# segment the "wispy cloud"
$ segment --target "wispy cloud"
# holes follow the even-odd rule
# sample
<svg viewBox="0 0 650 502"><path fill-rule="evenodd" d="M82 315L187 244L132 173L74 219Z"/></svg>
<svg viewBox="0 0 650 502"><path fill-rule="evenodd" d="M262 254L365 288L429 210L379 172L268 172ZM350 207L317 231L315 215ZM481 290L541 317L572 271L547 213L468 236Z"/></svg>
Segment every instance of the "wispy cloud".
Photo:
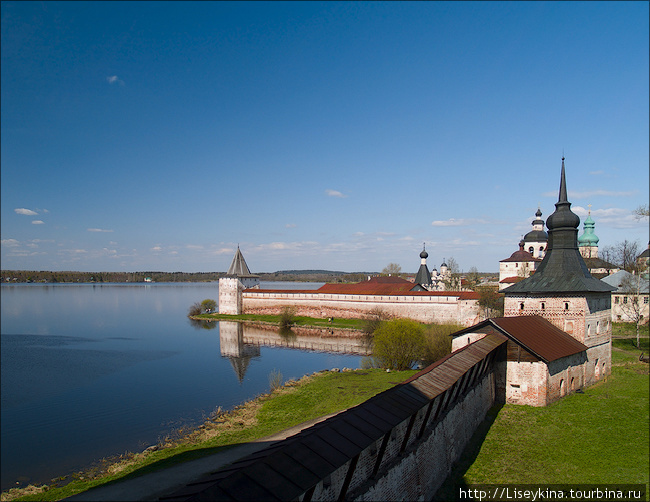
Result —
<svg viewBox="0 0 650 502"><path fill-rule="evenodd" d="M32 224L37 225L41 225L45 223L41 220L34 220L33 219Z"/></svg>
<svg viewBox="0 0 650 502"><path fill-rule="evenodd" d="M112 75L114 76L109 76L106 78L107 82L111 85L115 84L122 85L122 86L125 85L124 81L120 79L117 75Z"/></svg>
<svg viewBox="0 0 650 502"><path fill-rule="evenodd" d="M287 228L296 228L297 225L294 223L288 223L284 226Z"/></svg>
<svg viewBox="0 0 650 502"><path fill-rule="evenodd" d="M17 208L13 210L15 211L15 213L22 215L33 216L38 215L38 213L32 210L24 208Z"/></svg>
<svg viewBox="0 0 650 502"><path fill-rule="evenodd" d="M595 171L591 171L590 170L589 175L597 176L606 174L604 170L597 170Z"/></svg>
<svg viewBox="0 0 650 502"><path fill-rule="evenodd" d="M346 195L345 195L339 191L330 189L326 189L325 192L327 196L338 198L345 198L348 196Z"/></svg>
<svg viewBox="0 0 650 502"><path fill-rule="evenodd" d="M111 229L90 228L89 228L86 230L89 232L113 232L113 230Z"/></svg>
<svg viewBox="0 0 650 502"><path fill-rule="evenodd" d="M598 228L600 225L620 229L635 228L646 225L646 223L639 221L629 209L619 208L605 208L603 209L592 209L591 214L596 223L596 234L598 234ZM572 209L583 221L589 211L585 208L580 206L573 206Z"/></svg>
<svg viewBox="0 0 650 502"><path fill-rule="evenodd" d="M467 219L459 218L461 219L452 218L447 219L449 220L436 220L432 222L432 226L441 227L467 226L480 224L484 224L489 223L484 220L471 218Z"/></svg>
<svg viewBox="0 0 650 502"><path fill-rule="evenodd" d="M20 245L20 242L17 240L12 238L10 239L1 239L0 244L4 247L16 247Z"/></svg>
<svg viewBox="0 0 650 502"><path fill-rule="evenodd" d="M604 190L599 190L586 191L582 192L568 190L568 200L577 199L583 199L595 197L630 197L634 196L639 192L635 190L631 191L616 191ZM546 197L557 197L559 192L555 191L542 193L542 195Z"/></svg>

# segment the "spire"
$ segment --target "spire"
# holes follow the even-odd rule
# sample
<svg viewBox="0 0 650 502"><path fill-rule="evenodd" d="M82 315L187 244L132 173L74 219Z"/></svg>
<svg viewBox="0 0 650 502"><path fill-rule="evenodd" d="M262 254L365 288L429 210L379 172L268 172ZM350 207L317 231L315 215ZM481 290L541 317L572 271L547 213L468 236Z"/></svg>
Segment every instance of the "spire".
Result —
<svg viewBox="0 0 650 502"><path fill-rule="evenodd" d="M586 292L600 292L611 291L610 287L601 281L592 277L579 251L577 235L580 218L570 210L571 204L568 200L567 193L564 157L562 157L562 164L559 194L555 212L549 216L546 222L549 236L547 252L534 275L504 290L506 296L533 293Z"/></svg>

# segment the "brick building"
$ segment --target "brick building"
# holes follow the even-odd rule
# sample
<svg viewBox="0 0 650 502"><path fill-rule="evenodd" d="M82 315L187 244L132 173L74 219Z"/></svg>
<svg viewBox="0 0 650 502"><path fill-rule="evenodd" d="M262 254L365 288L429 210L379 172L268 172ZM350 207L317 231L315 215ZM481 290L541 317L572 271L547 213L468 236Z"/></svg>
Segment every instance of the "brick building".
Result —
<svg viewBox="0 0 650 502"><path fill-rule="evenodd" d="M569 392L594 383L611 370L611 286L591 276L578 247L577 235L580 219L571 209L567 194L564 158L562 158L560 189L555 211L546 221L549 237L547 251L535 274L503 290L505 295L504 316L511 319L491 320L488 324L480 323L455 334L451 350L461 348L469 340L484 337L486 331L494 330L508 338L510 346L505 354L504 397L507 402L543 406ZM553 348L568 336L575 341L568 352L553 352Z"/></svg>

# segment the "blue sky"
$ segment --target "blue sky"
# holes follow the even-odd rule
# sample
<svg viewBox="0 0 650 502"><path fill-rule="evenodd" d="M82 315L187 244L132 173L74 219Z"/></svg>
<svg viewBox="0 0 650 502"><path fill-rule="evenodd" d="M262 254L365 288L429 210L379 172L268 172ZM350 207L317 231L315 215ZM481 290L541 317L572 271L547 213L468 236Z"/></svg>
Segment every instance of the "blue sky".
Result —
<svg viewBox="0 0 650 502"><path fill-rule="evenodd" d="M253 273L302 268L377 272L392 261L415 274L424 241L432 268L452 256L463 270L498 271L498 262L513 253L521 236L529 231L539 205L545 220L555 208L563 153L572 208L583 220L590 203L601 247L629 239L646 248L649 222L633 218L632 209L649 202L649 3L643 2L419 2L412 3L280 2L2 2L1 79L1 265L3 269L110 271L226 271L238 243Z"/></svg>

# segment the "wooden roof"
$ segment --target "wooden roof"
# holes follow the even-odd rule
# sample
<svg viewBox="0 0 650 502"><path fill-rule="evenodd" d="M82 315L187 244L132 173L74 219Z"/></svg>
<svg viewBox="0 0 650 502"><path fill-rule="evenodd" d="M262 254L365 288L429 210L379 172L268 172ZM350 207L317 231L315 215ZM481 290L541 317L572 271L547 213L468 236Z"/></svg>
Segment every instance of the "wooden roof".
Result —
<svg viewBox="0 0 650 502"><path fill-rule="evenodd" d="M499 335L488 335L482 339L436 362L405 381L352 408L340 413L266 449L248 456L160 500L167 501L214 500L295 500L398 425L405 421L436 397L448 389L471 368L507 341Z"/></svg>
<svg viewBox="0 0 650 502"><path fill-rule="evenodd" d="M503 317L488 319L478 324L452 334L454 337L468 333L488 331L492 327L505 336L520 345L546 363L587 350L586 346L542 317L534 315Z"/></svg>

